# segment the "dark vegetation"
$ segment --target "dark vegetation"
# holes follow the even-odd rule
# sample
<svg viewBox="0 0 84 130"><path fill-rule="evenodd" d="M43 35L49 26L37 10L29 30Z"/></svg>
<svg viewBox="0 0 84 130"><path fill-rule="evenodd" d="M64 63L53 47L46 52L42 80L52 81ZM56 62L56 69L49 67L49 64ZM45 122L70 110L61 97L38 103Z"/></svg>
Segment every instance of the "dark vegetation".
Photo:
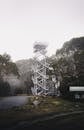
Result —
<svg viewBox="0 0 84 130"><path fill-rule="evenodd" d="M69 93L69 87L72 86L84 86L84 37L80 37L82 38L75 38L65 43L64 44L62 48L63 49L57 50L56 55L57 58L54 62L53 60L52 66L54 67L55 73L55 75L56 73L59 81L60 79L60 90L62 94L62 96L66 97L70 97L71 95L71 93Z"/></svg>
<svg viewBox="0 0 84 130"><path fill-rule="evenodd" d="M0 81L0 96L9 96L10 94L10 86L8 82L6 82Z"/></svg>
<svg viewBox="0 0 84 130"><path fill-rule="evenodd" d="M60 89L59 87L62 96L65 97L72 97L70 96L74 94L69 93L69 86L84 86L84 37L79 37L81 38L74 38L69 41L65 43L61 49L57 50L55 55L47 58L48 62L49 62L51 67L53 67L53 71L47 71L48 74L51 75L53 74L56 75L56 80L60 81ZM31 94L31 88L33 85L33 83L31 79L32 75L32 71L30 70L21 75L19 71L19 69L16 64L12 62L10 56L7 54L3 54L5 55L0 55L0 96L5 96L10 95L10 84L4 81L4 75L8 75L12 73L13 74L20 78L20 81L22 76L25 77L23 86L15 89L15 93L17 94L24 93ZM25 84L25 90L23 87ZM31 66L30 63L29 65Z"/></svg>
<svg viewBox="0 0 84 130"><path fill-rule="evenodd" d="M82 126L84 123L84 114L79 115L79 117L77 120L77 115L74 116L72 115L67 118L60 118L58 119L56 118L40 122L40 119L44 118L45 119L46 117L53 116L65 113L65 114L71 112L83 111L84 109L84 100L79 102L79 100L74 102L73 97L74 97L74 93L70 93L69 90L69 86L84 86L84 37L80 37L82 38L75 38L65 43L64 44L62 48L58 50L57 51L55 55L47 58L47 60L50 64L51 67L53 67L53 71L51 71L47 70L47 74L51 77L51 75L55 75L57 81L60 81L60 85L59 89L61 93L61 97L55 97L47 96L46 98L42 97L36 97L32 96L28 97L28 103L22 106L16 107L11 108L13 109L6 109L8 110L1 109L0 112L0 128L4 128L6 129L10 127L11 129L16 127L16 125L18 130L20 128L19 127L24 129L25 121L27 125L28 125L37 120L36 126L37 125L39 129L40 127L46 128L56 128L56 129L60 127L63 129L64 128L69 128L68 126L75 128L73 124L75 123L77 129L77 127L76 122L81 129L81 127L78 123L82 122ZM15 88L14 95L26 93L31 96L31 88L33 85L33 83L31 79L32 77L32 72L30 68L29 67L29 71L26 72L21 74L19 68L16 64L12 62L10 56L7 54L3 55L0 55L0 96L10 96L11 94L11 88L15 87L13 86L4 80L4 76L7 75L5 76L12 74L18 77L16 78L21 80L21 86ZM34 101L36 101L40 104L36 105L34 104ZM31 66L32 62L28 65ZM63 122L64 123L66 124L64 126ZM32 125L33 129L34 125ZM26 125L27 129L29 129L28 128ZM56 126L59 125L59 127ZM24 71L24 66L23 69ZM25 89L24 87L25 84ZM30 128L31 130L31 125Z"/></svg>
<svg viewBox="0 0 84 130"><path fill-rule="evenodd" d="M16 64L12 62L10 56L9 55L5 53L6 54L0 55L0 96L7 96L11 95L11 87L9 83L4 80L4 76L6 75L13 74L19 76L18 70Z"/></svg>

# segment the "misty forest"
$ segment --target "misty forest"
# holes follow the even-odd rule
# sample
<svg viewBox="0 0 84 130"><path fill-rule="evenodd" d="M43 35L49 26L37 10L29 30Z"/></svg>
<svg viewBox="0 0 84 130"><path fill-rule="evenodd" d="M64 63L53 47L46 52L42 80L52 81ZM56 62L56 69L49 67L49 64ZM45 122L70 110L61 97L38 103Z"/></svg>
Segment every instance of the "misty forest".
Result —
<svg viewBox="0 0 84 130"><path fill-rule="evenodd" d="M50 57L46 56L47 63L49 63L49 66L53 68L53 70L47 70L47 72L46 72L49 77L49 85L53 74L56 79L56 82L60 81L59 82L59 87L60 95L64 97L68 97L71 96L69 92L69 87L72 86L83 86L84 84L84 37L80 37L82 38L74 38L69 41L65 42L62 48L56 51L56 53ZM34 64L34 60L33 58L29 59L23 59L15 62L12 62L11 57L9 54L4 53L3 55L0 55L0 96L12 96L20 94L23 94L32 95L32 93L31 89L34 85L32 79L33 72L32 68L32 64ZM52 95L56 95L56 87L53 91ZM52 86L50 90L51 93L53 86L53 85L50 86ZM53 80L52 83L50 84L53 84Z"/></svg>
<svg viewBox="0 0 84 130"><path fill-rule="evenodd" d="M6 128L15 129L13 130L18 129L22 130L26 129L41 128L51 129L63 127L62 128L67 128L71 126L75 128L75 126L71 124L73 124L73 121L77 126L76 122L83 121L83 113L82 115L84 108L84 91L70 91L70 87L74 87L72 88L78 87L79 89L84 87L84 37L80 37L78 38L74 38L70 40L65 42L62 47L63 48L57 49L55 54L49 57L46 55L47 49L47 45L43 43L39 42L36 42L32 48L33 48L35 56L29 59L24 59L14 62L11 59L11 58L10 54L5 53L0 55L0 128L3 128L9 130ZM65 123L70 124L66 126L66 124L62 126L59 124ZM76 117L79 115L80 113L80 117ZM79 125L80 129L81 125ZM68 121L67 119L68 116ZM62 121L64 120L65 122Z"/></svg>

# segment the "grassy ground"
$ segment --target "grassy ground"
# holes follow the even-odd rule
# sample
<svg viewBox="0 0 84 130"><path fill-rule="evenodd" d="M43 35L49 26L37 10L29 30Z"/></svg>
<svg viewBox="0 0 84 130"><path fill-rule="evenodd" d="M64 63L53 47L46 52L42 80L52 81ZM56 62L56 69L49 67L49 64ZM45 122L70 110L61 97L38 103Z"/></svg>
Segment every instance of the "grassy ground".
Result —
<svg viewBox="0 0 84 130"><path fill-rule="evenodd" d="M74 111L83 110L84 108L84 104L82 103L77 102L73 102L66 100L62 100L64 99L53 97L55 98L49 97L37 97L38 98L34 97L30 97L30 98L27 104L21 107L14 107L11 109L5 110L1 110L0 113L0 127L5 125L6 127L10 125L16 124L21 121L25 121L27 120L31 121L31 120L36 118L40 116L43 116L49 114L57 113L57 114L61 113L65 113ZM37 100L39 101L39 105L37 106L35 106L32 102L35 100Z"/></svg>

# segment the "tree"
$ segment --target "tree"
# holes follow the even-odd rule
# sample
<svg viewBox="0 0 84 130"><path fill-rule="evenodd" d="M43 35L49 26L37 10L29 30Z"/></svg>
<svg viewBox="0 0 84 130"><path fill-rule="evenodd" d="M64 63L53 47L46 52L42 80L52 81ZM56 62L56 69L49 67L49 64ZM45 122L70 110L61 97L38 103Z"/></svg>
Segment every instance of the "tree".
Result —
<svg viewBox="0 0 84 130"><path fill-rule="evenodd" d="M18 69L15 63L12 62L11 59L10 55L9 55L5 53L6 54L0 55L0 77L3 77L6 73L6 75L9 74L13 73L14 74L19 76Z"/></svg>
<svg viewBox="0 0 84 130"><path fill-rule="evenodd" d="M33 49L34 47L34 53L38 52L42 53L46 53L47 44L39 42L35 42Z"/></svg>
<svg viewBox="0 0 84 130"><path fill-rule="evenodd" d="M32 92L31 93L31 88L35 86L34 85L32 79L32 72L30 70L27 74L27 77L26 77L24 82L26 86L26 90L27 94L31 94Z"/></svg>
<svg viewBox="0 0 84 130"><path fill-rule="evenodd" d="M56 55L58 56L59 55L64 56L68 56L69 54L69 57L71 53L72 54L80 50L82 50L80 51L84 50L84 37L79 37L81 38L74 38L69 41L64 43L62 48L56 51Z"/></svg>
<svg viewBox="0 0 84 130"><path fill-rule="evenodd" d="M56 59L53 63L52 61L52 65L54 69L55 73L59 74L61 78L60 90L62 94L62 95L67 96L69 96L69 86L82 86L80 85L84 86L84 37L80 37L82 38L75 38L65 43L64 43L63 47L59 50L57 50L56 55L57 58Z"/></svg>
<svg viewBox="0 0 84 130"><path fill-rule="evenodd" d="M9 96L10 94L10 85L6 82L5 82L2 80L0 80L0 96Z"/></svg>
<svg viewBox="0 0 84 130"><path fill-rule="evenodd" d="M6 62L11 62L11 56L9 54L5 53L2 55L5 62L8 63Z"/></svg>
<svg viewBox="0 0 84 130"><path fill-rule="evenodd" d="M77 83L79 86L83 86L84 84L84 50L80 50L82 51L77 51L74 55L75 62L76 70L76 75Z"/></svg>
<svg viewBox="0 0 84 130"><path fill-rule="evenodd" d="M2 96L9 95L10 86L8 82L7 84L8 81L4 78L10 75L11 74L13 74L18 77L19 75L18 69L15 63L12 62L11 59L10 55L9 55L5 53L6 54L0 55L0 92L2 93L0 93Z"/></svg>

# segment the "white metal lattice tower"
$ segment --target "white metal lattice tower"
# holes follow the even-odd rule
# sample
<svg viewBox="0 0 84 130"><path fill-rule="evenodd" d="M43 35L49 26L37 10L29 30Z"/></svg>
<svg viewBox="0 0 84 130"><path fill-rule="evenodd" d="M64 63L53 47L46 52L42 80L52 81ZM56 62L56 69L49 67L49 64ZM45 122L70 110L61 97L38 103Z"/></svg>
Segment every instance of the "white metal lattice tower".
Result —
<svg viewBox="0 0 84 130"><path fill-rule="evenodd" d="M34 87L32 89L32 93L35 95L47 95L48 89L48 87L46 83L47 83L48 76L46 75L46 71L49 67L49 65L46 61L46 54L47 50L46 52L47 45L44 44L39 42L35 42L34 47L34 52L35 56L34 59L34 63L32 67L33 71L33 75L34 74L32 78L34 85Z"/></svg>

